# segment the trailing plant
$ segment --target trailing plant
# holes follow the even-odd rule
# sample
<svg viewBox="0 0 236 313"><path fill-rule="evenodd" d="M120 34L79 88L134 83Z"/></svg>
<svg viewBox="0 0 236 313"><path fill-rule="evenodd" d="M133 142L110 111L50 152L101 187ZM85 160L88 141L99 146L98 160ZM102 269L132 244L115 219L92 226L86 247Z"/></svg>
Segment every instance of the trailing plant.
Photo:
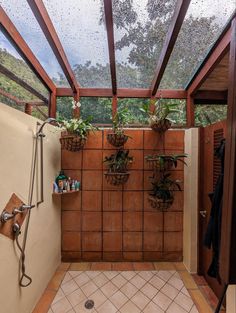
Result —
<svg viewBox="0 0 236 313"><path fill-rule="evenodd" d="M84 120L81 118L74 118L66 120L59 120L58 122L60 126L61 129L67 131L68 133L69 134L78 136L84 139L86 139L90 131L94 131L98 129L98 128L92 125L91 122L92 117L90 117Z"/></svg>
<svg viewBox="0 0 236 313"><path fill-rule="evenodd" d="M180 186L179 181L171 179L171 174L169 173L165 173L158 179L156 179L155 174L152 178L152 184L153 188L149 195L157 198L163 201L164 202L166 202L170 200L173 200L173 191L177 189L177 190L181 191L181 187Z"/></svg>
<svg viewBox="0 0 236 313"><path fill-rule="evenodd" d="M108 157L108 156L105 157L104 164L105 162L108 168L108 172L115 173L123 173L127 172L128 166L128 165L132 163L133 159L133 157L129 156L129 150L118 150L117 152Z"/></svg>
<svg viewBox="0 0 236 313"><path fill-rule="evenodd" d="M177 167L179 161L185 165L187 165L185 161L184 160L187 156L187 154L166 155L153 154L155 155L149 155L145 156L145 159L150 162L155 163L154 165L156 165L153 167L158 167L161 169L159 170L164 170L168 168Z"/></svg>

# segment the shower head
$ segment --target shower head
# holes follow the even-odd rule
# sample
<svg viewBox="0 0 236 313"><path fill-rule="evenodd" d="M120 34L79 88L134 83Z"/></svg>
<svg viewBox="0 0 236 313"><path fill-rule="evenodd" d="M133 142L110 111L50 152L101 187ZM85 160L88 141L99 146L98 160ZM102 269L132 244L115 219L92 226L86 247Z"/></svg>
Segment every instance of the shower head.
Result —
<svg viewBox="0 0 236 313"><path fill-rule="evenodd" d="M56 119L54 118L50 118L46 119L43 123L43 125L42 123L38 131L37 132L36 136L42 135L42 131L44 126L47 124L57 123Z"/></svg>

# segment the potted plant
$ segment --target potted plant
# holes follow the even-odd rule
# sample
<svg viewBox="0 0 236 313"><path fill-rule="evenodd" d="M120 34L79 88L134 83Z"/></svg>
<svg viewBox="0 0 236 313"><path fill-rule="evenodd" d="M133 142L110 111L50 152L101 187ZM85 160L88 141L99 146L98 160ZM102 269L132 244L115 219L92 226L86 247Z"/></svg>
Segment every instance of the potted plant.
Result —
<svg viewBox="0 0 236 313"><path fill-rule="evenodd" d="M139 109L143 112L146 112L149 116L149 122L150 126L154 131L163 132L170 128L172 123L175 121L171 119L169 115L172 113L177 113L181 112L175 108L180 104L174 103L168 103L160 101L162 100L161 98L155 102L152 102L153 106L154 106L153 110L150 109L150 105L148 104L143 105L143 108Z"/></svg>
<svg viewBox="0 0 236 313"><path fill-rule="evenodd" d="M129 156L129 150L118 150L117 152L109 156L110 157L106 156L104 162L107 166L107 172L105 173L105 177L108 183L112 184L113 185L119 185L124 183L128 181L129 175L128 168L131 163L132 163L133 159L133 157Z"/></svg>
<svg viewBox="0 0 236 313"><path fill-rule="evenodd" d="M171 179L171 174L169 173L165 173L159 178L157 178L155 174L151 179L152 179L152 190L149 194L149 198L148 199L150 203L153 208L156 208L162 211L167 209L172 205L174 198L174 191L177 190L181 191L181 188L179 184L179 181Z"/></svg>
<svg viewBox="0 0 236 313"><path fill-rule="evenodd" d="M145 158L148 163L150 168L155 169L159 169L160 171L169 170L173 168L173 167L176 168L179 162L184 163L182 164L187 165L185 161L184 160L187 156L187 154L166 155L153 154L155 155L149 155L145 156Z"/></svg>
<svg viewBox="0 0 236 313"><path fill-rule="evenodd" d="M124 126L128 124L129 123L131 119L131 115L128 109L126 107L125 109L119 110L115 115L112 120L113 127L112 128L112 132L108 133L107 135L107 139L110 144L116 147L119 147L125 144L127 141L129 137L130 136L125 135L124 132Z"/></svg>
<svg viewBox="0 0 236 313"><path fill-rule="evenodd" d="M93 126L91 123L91 117L88 118L84 120L81 118L74 118L66 120L59 120L58 122L60 126L60 127L63 131L60 140L62 147L62 149L66 149L73 152L78 151L83 148L84 145L87 139L89 132L97 130L98 128Z"/></svg>

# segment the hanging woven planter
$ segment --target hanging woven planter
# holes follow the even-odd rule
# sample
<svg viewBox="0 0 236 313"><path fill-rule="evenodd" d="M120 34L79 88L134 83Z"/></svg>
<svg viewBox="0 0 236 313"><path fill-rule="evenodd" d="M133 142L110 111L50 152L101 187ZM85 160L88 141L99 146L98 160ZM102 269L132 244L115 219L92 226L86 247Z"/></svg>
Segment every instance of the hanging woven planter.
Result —
<svg viewBox="0 0 236 313"><path fill-rule="evenodd" d="M128 136L124 134L108 133L107 135L107 139L110 144L116 147L118 147L122 146L127 142L128 138Z"/></svg>
<svg viewBox="0 0 236 313"><path fill-rule="evenodd" d="M164 161L164 165L161 165L160 158L155 156L153 157L146 158L147 163L149 168L152 170L163 170L161 171L167 170L165 171L171 170L173 166L173 162L167 158Z"/></svg>
<svg viewBox="0 0 236 313"><path fill-rule="evenodd" d="M149 195L148 200L152 208L156 209L160 211L166 211L173 203L174 198L173 200L173 198L168 200L163 201L165 200Z"/></svg>
<svg viewBox="0 0 236 313"><path fill-rule="evenodd" d="M67 134L62 134L60 141L62 149L65 149L74 152L78 151L82 149L86 141L86 138L83 138L74 134L65 133Z"/></svg>
<svg viewBox="0 0 236 313"><path fill-rule="evenodd" d="M151 123L151 125L150 125L153 130L159 132L164 132L168 130L171 126L171 122L167 119L162 119L164 120L161 120L155 123L156 122Z"/></svg>
<svg viewBox="0 0 236 313"><path fill-rule="evenodd" d="M107 182L110 184L115 186L120 185L126 183L129 177L130 173L126 172L127 173L118 173L108 172L104 174Z"/></svg>

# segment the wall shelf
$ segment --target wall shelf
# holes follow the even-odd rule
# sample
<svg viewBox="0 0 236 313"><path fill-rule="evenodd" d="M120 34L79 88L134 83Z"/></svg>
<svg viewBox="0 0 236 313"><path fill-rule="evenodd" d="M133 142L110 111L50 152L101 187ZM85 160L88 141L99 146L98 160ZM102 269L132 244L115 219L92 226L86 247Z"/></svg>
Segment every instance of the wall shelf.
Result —
<svg viewBox="0 0 236 313"><path fill-rule="evenodd" d="M62 195L74 193L77 193L81 190L76 190L72 191L69 191L61 193L59 193L53 192L52 195Z"/></svg>

